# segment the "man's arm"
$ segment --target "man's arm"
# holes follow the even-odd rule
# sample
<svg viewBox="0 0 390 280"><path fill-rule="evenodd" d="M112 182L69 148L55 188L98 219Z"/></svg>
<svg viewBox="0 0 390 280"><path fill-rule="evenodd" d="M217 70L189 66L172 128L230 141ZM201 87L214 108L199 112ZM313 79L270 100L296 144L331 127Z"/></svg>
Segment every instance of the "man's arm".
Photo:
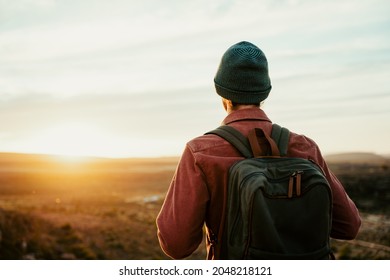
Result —
<svg viewBox="0 0 390 280"><path fill-rule="evenodd" d="M158 237L161 247L166 254L172 258L177 259L181 259L190 255L197 249L203 238L203 228L206 206L209 199L209 195L202 171L197 164L194 156L188 145L184 151L170 186L163 205L157 218Z"/></svg>

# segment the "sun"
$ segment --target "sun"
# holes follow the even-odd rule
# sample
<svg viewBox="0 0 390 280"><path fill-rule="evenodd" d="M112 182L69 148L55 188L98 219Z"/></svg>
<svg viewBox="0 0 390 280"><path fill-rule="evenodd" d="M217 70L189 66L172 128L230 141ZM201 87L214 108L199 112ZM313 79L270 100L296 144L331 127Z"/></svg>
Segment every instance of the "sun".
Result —
<svg viewBox="0 0 390 280"><path fill-rule="evenodd" d="M90 156L118 156L119 152L118 139L113 135L94 124L74 122L66 122L64 123L58 123L35 133L29 140L31 149L38 153L53 154L71 157Z"/></svg>

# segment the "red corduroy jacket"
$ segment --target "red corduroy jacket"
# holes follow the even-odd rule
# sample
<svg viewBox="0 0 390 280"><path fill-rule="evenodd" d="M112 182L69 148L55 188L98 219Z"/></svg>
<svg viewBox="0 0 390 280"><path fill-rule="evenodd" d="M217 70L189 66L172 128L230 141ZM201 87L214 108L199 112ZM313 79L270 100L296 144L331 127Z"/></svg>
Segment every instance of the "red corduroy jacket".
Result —
<svg viewBox="0 0 390 280"><path fill-rule="evenodd" d="M162 249L170 258L181 259L190 255L197 249L203 238L203 226L206 225L206 229L221 236L220 224L222 219L224 200L228 176L228 171L231 165L242 158L236 149L223 139L215 135L203 135L188 142L183 153L169 188L163 205L156 221L158 230L157 235ZM353 239L357 235L361 222L358 210L353 202L348 196L340 182L330 170L325 162L317 145L314 141L306 137L291 132L287 157L298 157L312 160L322 168L331 186L333 198L332 228L331 237L338 239ZM272 123L263 111L258 108L235 110L224 119L223 124L230 125L247 135L252 128L259 127L267 133L271 133ZM210 245L207 241L207 251L209 260L218 258L218 251L215 255L214 250L210 250Z"/></svg>

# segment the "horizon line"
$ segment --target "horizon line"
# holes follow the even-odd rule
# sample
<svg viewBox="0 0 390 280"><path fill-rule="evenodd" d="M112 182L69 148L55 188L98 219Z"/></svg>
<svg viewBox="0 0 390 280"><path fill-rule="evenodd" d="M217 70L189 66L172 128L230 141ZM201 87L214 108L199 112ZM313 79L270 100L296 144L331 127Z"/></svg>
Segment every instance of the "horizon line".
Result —
<svg viewBox="0 0 390 280"><path fill-rule="evenodd" d="M0 151L0 156L4 155L27 156L40 156L57 157L73 159L106 159L110 160L133 159L159 159L180 158L182 155L156 155L134 156L129 155L125 156L110 156L88 155L72 155L57 153L59 154L53 153L25 152L6 151ZM390 153L379 153L367 151L348 151L344 152L340 152L328 153L323 155L324 158L331 156L352 155L373 155L382 157L386 158L390 158Z"/></svg>

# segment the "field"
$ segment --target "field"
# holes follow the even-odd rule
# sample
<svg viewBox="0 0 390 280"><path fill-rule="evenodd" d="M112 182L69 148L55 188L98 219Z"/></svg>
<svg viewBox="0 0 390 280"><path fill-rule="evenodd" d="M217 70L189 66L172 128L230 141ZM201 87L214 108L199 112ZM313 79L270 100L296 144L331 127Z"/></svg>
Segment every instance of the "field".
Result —
<svg viewBox="0 0 390 280"><path fill-rule="evenodd" d="M156 235L155 219L160 208L177 163L178 158L135 159L67 158L42 155L4 154L0 155L0 259L109 259L113 260L126 259L168 259L160 249ZM362 162L363 155L357 161L338 160L330 157L331 168L337 174L360 209L363 219L363 224L357 239L353 241L342 241L332 240L332 245L338 259L390 259L390 165L388 159L378 156ZM205 259L204 246L200 246L190 259Z"/></svg>

